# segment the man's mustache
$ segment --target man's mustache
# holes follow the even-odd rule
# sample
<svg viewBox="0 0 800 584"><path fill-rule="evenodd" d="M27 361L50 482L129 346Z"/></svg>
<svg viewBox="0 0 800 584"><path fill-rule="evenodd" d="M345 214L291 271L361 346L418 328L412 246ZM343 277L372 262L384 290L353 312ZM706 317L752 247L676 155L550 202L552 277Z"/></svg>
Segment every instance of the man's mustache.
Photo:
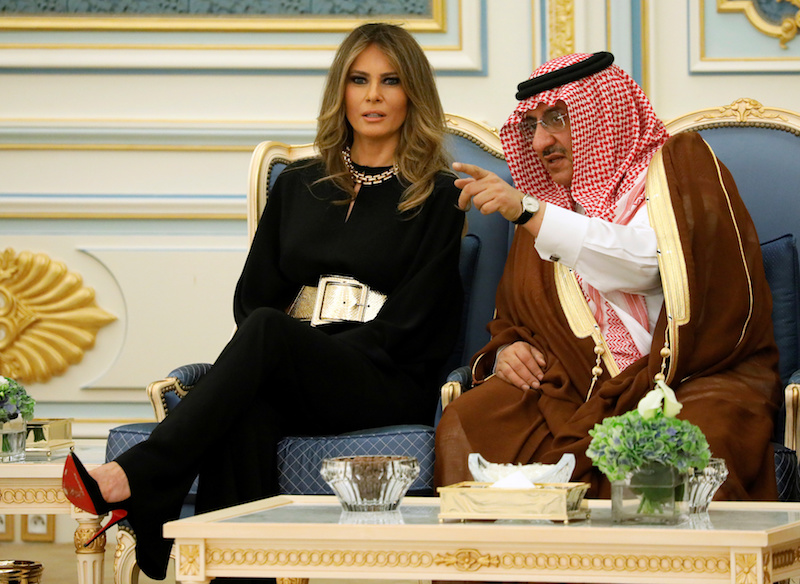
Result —
<svg viewBox="0 0 800 584"><path fill-rule="evenodd" d="M542 152L542 157L546 157L552 154L560 154L566 156L567 152L563 146L556 144L548 147Z"/></svg>

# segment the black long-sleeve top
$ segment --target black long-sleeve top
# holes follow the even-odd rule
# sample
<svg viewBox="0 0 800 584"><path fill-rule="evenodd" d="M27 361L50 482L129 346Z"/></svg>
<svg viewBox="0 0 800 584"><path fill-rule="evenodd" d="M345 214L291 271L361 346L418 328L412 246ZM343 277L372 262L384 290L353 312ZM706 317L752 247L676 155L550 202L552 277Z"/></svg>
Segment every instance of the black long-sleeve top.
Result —
<svg viewBox="0 0 800 584"><path fill-rule="evenodd" d="M321 275L351 276L389 297L374 320L364 323L341 323L322 325L320 329L361 350L379 366L402 370L422 385L435 385L444 362L450 354L458 334L462 297L458 267L460 244L464 215L456 206L459 191L453 184L453 177L442 172L437 178L434 191L419 210L400 214L397 207L403 188L396 176L378 185L362 185L348 218L348 204L333 204L345 195L329 181L313 184L325 174L320 161L301 161L288 166L279 176L271 191L235 293L234 316L239 325L254 309L266 306L286 311L303 285L316 286ZM358 167L369 174L382 170Z"/></svg>

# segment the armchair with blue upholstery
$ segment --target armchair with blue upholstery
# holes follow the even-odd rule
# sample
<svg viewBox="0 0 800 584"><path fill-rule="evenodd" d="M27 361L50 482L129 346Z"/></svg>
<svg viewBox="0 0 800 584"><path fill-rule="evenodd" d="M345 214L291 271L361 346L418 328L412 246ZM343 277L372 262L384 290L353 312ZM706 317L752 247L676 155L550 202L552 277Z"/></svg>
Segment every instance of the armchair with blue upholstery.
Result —
<svg viewBox="0 0 800 584"><path fill-rule="evenodd" d="M669 122L666 127L671 134L687 131L698 131L733 175L740 193L755 223L762 246L766 274L773 298L772 319L780 357L779 369L785 392L785 405L776 421L773 443L780 501L799 501L800 495L796 450L800 439L800 305L800 274L795 237L800 227L800 113L765 107L752 99L739 99L730 105L693 112ZM442 402L444 406L473 386L470 367L460 367L451 373L442 389Z"/></svg>
<svg viewBox="0 0 800 584"><path fill-rule="evenodd" d="M284 438L278 446L279 486L283 494L328 494L333 493L319 475L322 460L326 457L379 454L416 456L420 464L420 476L411 487L408 494L433 494L434 427L436 412L431 411L430 425L399 426L376 428L334 436ZM489 340L486 325L493 316L495 293L513 233L513 226L497 214L485 216L472 209L467 216L468 230L462 241L460 273L464 290L464 308L459 341L443 374L464 362ZM110 460L147 437L155 425L179 405L181 399L210 368L210 364L201 363L179 367L162 380L151 383L147 390L155 412L156 422L129 424L112 429L108 439L106 459ZM271 186L281 171L291 162L313 156L315 152L312 145L292 146L276 142L263 142L256 147L251 160L248 190L248 232L252 239ZM456 115L447 115L448 148L454 160L475 164L492 171L510 182L510 175L496 131L484 125ZM134 552L135 540L130 531L122 528L118 536L118 550L115 561L115 581L120 582L139 581ZM183 516L193 514L193 488L184 506Z"/></svg>
<svg viewBox="0 0 800 584"><path fill-rule="evenodd" d="M799 501L800 493L796 453L800 436L800 276L796 241L800 225L800 115L788 110L766 107L754 99L741 98L725 106L696 111L673 120L667 126L669 132L698 131L730 171L756 226L762 246L765 269L773 300L772 320L780 357L779 370L785 392L785 406L776 422L775 459L780 499L784 501Z"/></svg>

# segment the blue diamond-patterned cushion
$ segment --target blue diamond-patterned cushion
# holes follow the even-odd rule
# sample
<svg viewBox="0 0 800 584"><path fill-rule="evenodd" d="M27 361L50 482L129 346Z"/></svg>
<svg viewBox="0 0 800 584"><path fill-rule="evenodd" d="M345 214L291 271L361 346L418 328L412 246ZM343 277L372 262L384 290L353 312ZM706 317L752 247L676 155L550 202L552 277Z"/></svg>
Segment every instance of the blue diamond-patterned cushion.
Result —
<svg viewBox="0 0 800 584"><path fill-rule="evenodd" d="M146 422L142 423L137 423L127 424L113 428L110 430L106 448L106 461L112 460L138 443L143 441L148 438L150 434L157 424L156 422Z"/></svg>
<svg viewBox="0 0 800 584"><path fill-rule="evenodd" d="M416 457L420 465L420 474L409 490L409 494L421 495L433 493L434 428L422 425L406 425L372 429L334 436L310 437L288 437L281 440L278 446L279 488L282 493L299 494L332 494L331 490L320 475L322 460L330 457L364 455L400 455ZM156 426L155 422L122 425L112 429L109 434L106 450L106 460L112 460L135 444L146 439ZM196 494L198 484L195 479L189 496Z"/></svg>
<svg viewBox="0 0 800 584"><path fill-rule="evenodd" d="M797 457L795 452L781 444L772 443L775 453L776 478L779 497L779 501L788 502L797 501L799 496L800 478L798 474Z"/></svg>
<svg viewBox="0 0 800 584"><path fill-rule="evenodd" d="M420 467L420 474L409 490L410 495L432 494L433 490L434 428L422 425L407 425L372 429L335 436L309 437L287 437L280 442L278 449L279 489L284 493L309 495L316 494L333 494L331 490L319 474L323 458L363 455L400 455L417 457Z"/></svg>

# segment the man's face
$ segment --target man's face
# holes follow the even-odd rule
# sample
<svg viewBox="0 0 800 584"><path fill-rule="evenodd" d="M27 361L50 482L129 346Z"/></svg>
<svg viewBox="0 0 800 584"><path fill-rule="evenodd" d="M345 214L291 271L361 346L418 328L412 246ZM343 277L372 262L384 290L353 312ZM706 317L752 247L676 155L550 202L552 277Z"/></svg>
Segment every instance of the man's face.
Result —
<svg viewBox="0 0 800 584"><path fill-rule="evenodd" d="M531 139L532 147L555 183L565 187L569 189L573 176L573 157L571 136L568 118L566 118L567 108L564 102L558 101L553 108L541 102L535 109L526 112L527 130Z"/></svg>

